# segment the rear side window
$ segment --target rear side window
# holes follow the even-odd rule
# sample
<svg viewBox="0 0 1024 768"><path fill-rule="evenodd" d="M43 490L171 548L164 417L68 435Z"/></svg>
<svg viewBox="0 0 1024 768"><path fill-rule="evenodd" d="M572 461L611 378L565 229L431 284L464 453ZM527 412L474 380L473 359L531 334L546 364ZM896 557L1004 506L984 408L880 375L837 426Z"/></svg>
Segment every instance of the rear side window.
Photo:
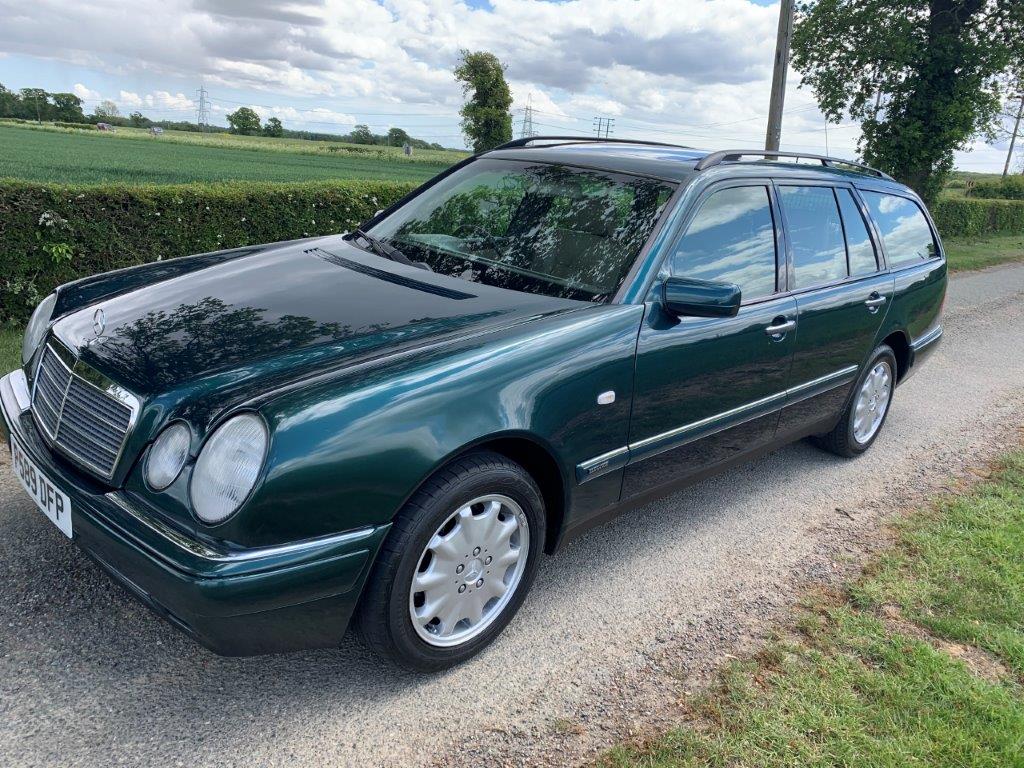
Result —
<svg viewBox="0 0 1024 768"><path fill-rule="evenodd" d="M891 266L897 267L915 263L937 255L937 248L928 222L920 208L914 201L900 196L870 191L861 191L868 209L880 231Z"/></svg>
<svg viewBox="0 0 1024 768"><path fill-rule="evenodd" d="M776 290L776 260L775 231L768 191L765 186L729 187L713 193L704 201L672 256L673 274L705 280L739 284L745 301L770 295Z"/></svg>
<svg viewBox="0 0 1024 768"><path fill-rule="evenodd" d="M876 254L865 221L850 189L841 188L836 190L839 201L845 232L849 262L850 274L856 276L871 274L877 271L878 267Z"/></svg>
<svg viewBox="0 0 1024 768"><path fill-rule="evenodd" d="M794 272L792 289L801 289L839 281L847 277L846 251L839 211L835 196L831 187L811 186L779 186L779 195L793 257Z"/></svg>

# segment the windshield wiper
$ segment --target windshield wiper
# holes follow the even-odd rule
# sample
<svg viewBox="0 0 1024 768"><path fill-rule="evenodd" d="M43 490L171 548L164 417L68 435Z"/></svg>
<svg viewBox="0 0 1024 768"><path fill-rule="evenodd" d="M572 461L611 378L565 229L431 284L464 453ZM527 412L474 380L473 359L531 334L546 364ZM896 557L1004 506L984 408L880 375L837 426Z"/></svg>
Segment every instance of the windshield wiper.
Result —
<svg viewBox="0 0 1024 768"><path fill-rule="evenodd" d="M359 228L355 228L346 238L352 240L359 238L365 241L368 245L370 250L377 255L390 260L410 266L429 270L429 266L421 262L416 262L408 258L402 251L379 239Z"/></svg>

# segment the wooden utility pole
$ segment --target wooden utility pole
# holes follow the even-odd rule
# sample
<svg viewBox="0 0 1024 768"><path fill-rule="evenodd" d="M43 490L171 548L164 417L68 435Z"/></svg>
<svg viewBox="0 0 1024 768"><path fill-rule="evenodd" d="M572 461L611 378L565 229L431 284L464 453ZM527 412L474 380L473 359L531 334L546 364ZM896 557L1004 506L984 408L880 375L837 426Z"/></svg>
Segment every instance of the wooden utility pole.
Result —
<svg viewBox="0 0 1024 768"><path fill-rule="evenodd" d="M790 45L793 27L794 9L794 0L781 0L777 39L765 149L776 152L780 145L782 119L784 103L786 80L790 55Z"/></svg>
<svg viewBox="0 0 1024 768"><path fill-rule="evenodd" d="M1021 82L1021 88L1022 88L1020 105L1018 109L1011 138L1007 156L1004 166L1002 176L1007 177L1014 150L1015 143L1024 113L1024 82Z"/></svg>

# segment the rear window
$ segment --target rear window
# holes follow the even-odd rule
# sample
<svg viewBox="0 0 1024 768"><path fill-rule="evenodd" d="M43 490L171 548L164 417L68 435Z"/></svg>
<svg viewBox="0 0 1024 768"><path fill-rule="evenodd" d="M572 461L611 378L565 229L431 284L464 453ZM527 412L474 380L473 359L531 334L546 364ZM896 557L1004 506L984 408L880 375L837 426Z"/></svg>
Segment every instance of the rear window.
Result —
<svg viewBox="0 0 1024 768"><path fill-rule="evenodd" d="M780 186L779 191L780 202L787 225L787 231L793 256L794 273L792 289L801 289L844 280L847 275L847 258L842 225L836 199L831 187L813 186Z"/></svg>
<svg viewBox="0 0 1024 768"><path fill-rule="evenodd" d="M929 224L920 207L910 199L894 195L870 191L861 191L870 213L880 232L890 264L895 267L909 265L936 256L938 252Z"/></svg>
<svg viewBox="0 0 1024 768"><path fill-rule="evenodd" d="M865 222L851 190L845 188L841 188L836 190L840 205L844 227L851 275L856 276L871 274L877 271L878 267L875 250Z"/></svg>

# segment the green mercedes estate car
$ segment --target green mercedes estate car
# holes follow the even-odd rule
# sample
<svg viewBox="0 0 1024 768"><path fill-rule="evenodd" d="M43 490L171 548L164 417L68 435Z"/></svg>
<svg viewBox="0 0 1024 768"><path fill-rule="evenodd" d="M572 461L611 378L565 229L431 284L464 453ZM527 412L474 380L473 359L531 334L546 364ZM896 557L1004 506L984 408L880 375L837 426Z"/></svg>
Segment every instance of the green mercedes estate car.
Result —
<svg viewBox="0 0 1024 768"><path fill-rule="evenodd" d="M411 669L438 670L471 657L496 638L526 598L541 557L611 516L804 436L847 458L868 450L883 426L895 390L936 346L948 274L942 246L926 208L913 192L872 168L827 157L733 150L711 153L651 143L552 137L520 140L465 160L347 234L206 253L108 273L61 286L38 306L24 335L23 366L0 380L3 422L15 472L42 512L118 581L162 616L218 654L243 655L339 645L351 622L376 652Z"/></svg>

